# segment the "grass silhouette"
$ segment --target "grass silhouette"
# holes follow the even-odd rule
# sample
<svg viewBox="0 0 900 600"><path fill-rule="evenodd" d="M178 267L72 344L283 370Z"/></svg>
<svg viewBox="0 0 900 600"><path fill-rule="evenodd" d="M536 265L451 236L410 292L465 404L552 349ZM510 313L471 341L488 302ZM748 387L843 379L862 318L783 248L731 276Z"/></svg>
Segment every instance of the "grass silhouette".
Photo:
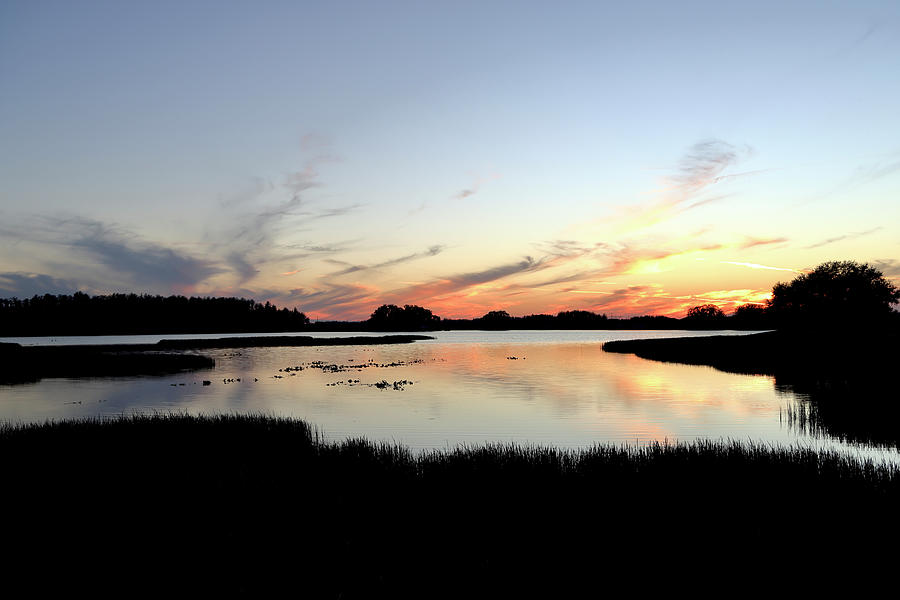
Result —
<svg viewBox="0 0 900 600"><path fill-rule="evenodd" d="M534 593L538 590L594 590L625 577L625 570L638 564L658 577L682 577L698 564L719 574L745 575L769 560L772 550L800 537L806 547L826 544L868 549L896 539L900 473L896 467L837 453L730 441L703 441L642 447L601 445L579 451L499 444L416 453L403 446L356 439L327 443L304 421L262 416L165 414L0 427L5 546L16 550L8 572L38 566L49 570L65 564L82 574L101 568L96 577L63 580L63 588L105 592L172 591L199 593L291 594L312 597L493 597ZM822 567L808 556L792 556L792 568Z"/></svg>

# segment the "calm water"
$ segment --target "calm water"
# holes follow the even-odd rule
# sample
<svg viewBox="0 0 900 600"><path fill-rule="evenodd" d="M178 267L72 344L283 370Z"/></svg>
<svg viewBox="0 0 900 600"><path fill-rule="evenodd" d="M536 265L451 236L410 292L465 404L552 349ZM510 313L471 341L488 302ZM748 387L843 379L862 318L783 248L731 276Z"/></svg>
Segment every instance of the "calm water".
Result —
<svg viewBox="0 0 900 600"><path fill-rule="evenodd" d="M314 423L329 439L356 436L404 443L414 448L452 447L487 442L523 442L574 448L605 442L628 443L702 438L751 440L779 444L834 445L838 442L811 438L789 426L782 416L799 401L792 394L776 391L771 377L728 374L706 367L659 363L627 355L601 352L601 342L618 339L739 333L735 332L641 331L523 331L501 332L460 331L433 333L436 339L412 344L308 348L253 348L202 351L216 359L216 369L161 377L82 379L46 379L32 385L0 386L0 420L17 422L155 412L184 411L194 413L264 413L302 418ZM108 343L153 342L161 338L212 336L153 336L2 339L24 343ZM343 333L316 334L322 337L347 336Z"/></svg>

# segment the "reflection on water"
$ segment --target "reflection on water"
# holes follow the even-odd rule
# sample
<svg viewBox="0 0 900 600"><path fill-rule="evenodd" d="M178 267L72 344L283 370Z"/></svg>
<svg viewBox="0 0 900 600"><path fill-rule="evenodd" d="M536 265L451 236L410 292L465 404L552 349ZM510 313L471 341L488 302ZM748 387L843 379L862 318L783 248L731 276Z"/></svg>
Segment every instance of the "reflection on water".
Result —
<svg viewBox="0 0 900 600"><path fill-rule="evenodd" d="M772 377L728 374L708 367L659 363L624 354L603 353L600 342L616 338L678 335L668 332L438 332L436 340L396 346L369 346L229 349L203 352L217 359L215 370L160 377L79 380L47 379L35 384L0 387L0 420L25 421L160 411L264 413L308 419L332 439L353 436L401 442L415 448L451 447L461 444L510 441L576 447L606 442L625 443L712 438L812 444L814 437L783 422L785 407L794 407L794 397L777 392Z"/></svg>
<svg viewBox="0 0 900 600"><path fill-rule="evenodd" d="M895 385L881 369L871 369L865 373L851 371L816 377L800 375L780 375L775 378L776 389L789 396L792 401L786 408L784 418L787 425L806 435L817 437L828 437L859 444L895 447L900 447L900 429L896 426L900 419L900 407L896 401Z"/></svg>

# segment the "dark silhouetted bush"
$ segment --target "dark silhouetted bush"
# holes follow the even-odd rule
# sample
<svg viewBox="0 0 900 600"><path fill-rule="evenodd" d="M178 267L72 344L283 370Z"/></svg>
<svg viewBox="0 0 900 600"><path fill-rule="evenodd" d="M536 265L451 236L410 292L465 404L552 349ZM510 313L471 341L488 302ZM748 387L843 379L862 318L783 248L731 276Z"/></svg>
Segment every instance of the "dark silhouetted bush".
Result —
<svg viewBox="0 0 900 600"><path fill-rule="evenodd" d="M371 315L365 324L367 328L379 331L420 331L433 330L439 327L441 319L430 310L416 305L406 305L402 308L392 304L386 304L378 307Z"/></svg>
<svg viewBox="0 0 900 600"><path fill-rule="evenodd" d="M810 272L800 275L790 282L775 284L768 308L780 327L805 327L834 326L841 327L870 326L891 316L892 305L900 301L900 290L879 271L865 263L861 264L854 261L831 261L820 265Z"/></svg>

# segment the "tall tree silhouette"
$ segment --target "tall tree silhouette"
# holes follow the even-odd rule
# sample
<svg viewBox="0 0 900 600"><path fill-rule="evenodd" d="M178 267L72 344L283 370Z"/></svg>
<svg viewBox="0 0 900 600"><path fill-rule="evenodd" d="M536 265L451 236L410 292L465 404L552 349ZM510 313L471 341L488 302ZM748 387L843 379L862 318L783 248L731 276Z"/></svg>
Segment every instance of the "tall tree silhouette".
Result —
<svg viewBox="0 0 900 600"><path fill-rule="evenodd" d="M900 301L900 289L885 278L881 272L866 263L861 264L854 261L831 261L820 265L810 272L802 274L788 283L777 283L767 307L781 327L835 326L844 327L864 326L883 321L892 314L892 305Z"/></svg>
<svg viewBox="0 0 900 600"><path fill-rule="evenodd" d="M717 306L713 304L705 304L690 308L687 313L685 320L693 327L704 329L707 328L717 328L722 326L725 321L725 313Z"/></svg>
<svg viewBox="0 0 900 600"><path fill-rule="evenodd" d="M432 330L438 327L440 323L440 317L433 314L431 310L415 305L406 305L402 308L392 304L384 304L375 309L366 323L369 328L381 331L419 331Z"/></svg>
<svg viewBox="0 0 900 600"><path fill-rule="evenodd" d="M736 308L732 316L733 325L740 328L749 329L763 329L767 327L769 316L764 305L754 304L745 304Z"/></svg>

